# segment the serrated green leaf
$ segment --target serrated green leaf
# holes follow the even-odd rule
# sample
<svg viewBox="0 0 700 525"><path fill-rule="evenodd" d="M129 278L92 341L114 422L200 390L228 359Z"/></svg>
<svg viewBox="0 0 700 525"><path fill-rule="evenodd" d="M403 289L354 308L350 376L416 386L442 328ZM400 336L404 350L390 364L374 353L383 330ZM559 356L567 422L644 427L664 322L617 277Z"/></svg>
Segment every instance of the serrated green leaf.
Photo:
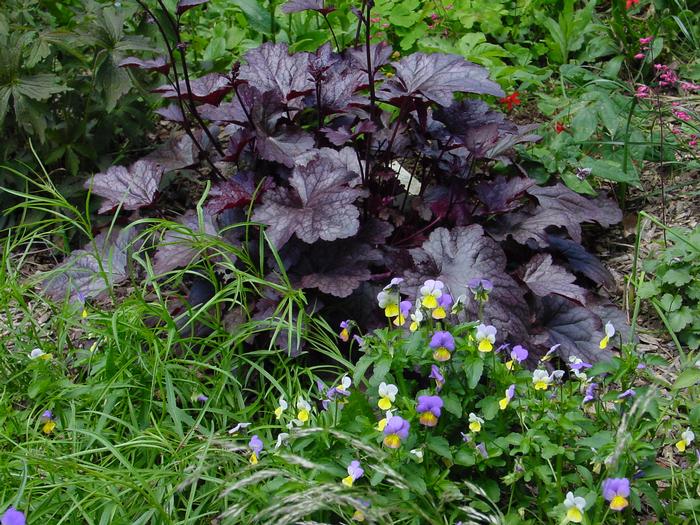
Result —
<svg viewBox="0 0 700 525"><path fill-rule="evenodd" d="M392 360L390 357L383 357L374 364L372 382L377 384L384 380L389 371L390 371Z"/></svg>
<svg viewBox="0 0 700 525"><path fill-rule="evenodd" d="M2 127L5 118L9 109L9 103L10 97L12 92L10 86L0 86L0 128Z"/></svg>
<svg viewBox="0 0 700 525"><path fill-rule="evenodd" d="M17 82L12 85L12 90L15 97L19 95L26 97L33 100L42 101L47 99L54 95L68 90L67 86L61 85L61 79L56 75L43 73L34 75L22 77Z"/></svg>
<svg viewBox="0 0 700 525"><path fill-rule="evenodd" d="M110 56L100 66L96 75L96 82L103 94L105 103L105 110L109 113L116 107L117 101L131 89L131 81L127 72L122 68L118 68Z"/></svg>
<svg viewBox="0 0 700 525"><path fill-rule="evenodd" d="M672 312L677 310L681 308L682 304L682 299L680 295L673 295L669 293L665 293L659 300L659 305L664 311L668 312Z"/></svg>
<svg viewBox="0 0 700 525"><path fill-rule="evenodd" d="M670 269L661 276L661 281L667 284L671 284L677 286L681 286L688 283L692 280L692 276L687 268L682 268L678 269Z"/></svg>
<svg viewBox="0 0 700 525"><path fill-rule="evenodd" d="M660 288L656 281L648 281L640 284L637 288L637 295L642 299L647 299L651 297L656 296L660 292Z"/></svg>
<svg viewBox="0 0 700 525"><path fill-rule="evenodd" d="M672 312L668 315L668 319L670 327L673 332L679 332L694 321L694 311L687 307L688 306L684 306L676 312Z"/></svg>

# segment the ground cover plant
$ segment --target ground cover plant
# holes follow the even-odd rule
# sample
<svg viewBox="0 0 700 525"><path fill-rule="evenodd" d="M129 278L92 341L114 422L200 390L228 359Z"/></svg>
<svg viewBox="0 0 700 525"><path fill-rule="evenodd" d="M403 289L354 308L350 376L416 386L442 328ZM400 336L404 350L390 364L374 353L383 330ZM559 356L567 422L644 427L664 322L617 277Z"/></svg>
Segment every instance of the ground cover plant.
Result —
<svg viewBox="0 0 700 525"><path fill-rule="evenodd" d="M37 170L15 164L1 168L15 183L1 191L14 199L3 212L20 220L4 231L0 267L0 367L7 383L0 390L0 521L5 525L32 523L380 523L385 524L532 523L697 523L700 510L700 455L695 434L700 426L700 361L696 351L696 235L641 213L624 312L614 304L620 280L595 255L623 214L630 187L643 188L648 161L658 162L661 190L674 169L694 167L696 123L693 42L697 17L683 2L499 2L326 4L307 0L283 2L144 1L109 6L150 38L148 49L115 62L122 78L163 77L160 131L152 152L100 167L84 184L85 200L66 194L35 149ZM639 351L639 315L656 310L675 345L672 356ZM656 253L641 259L642 220L650 220L667 232ZM668 33L680 29L678 64L668 52ZM647 17L654 8L669 15L670 22Z"/></svg>

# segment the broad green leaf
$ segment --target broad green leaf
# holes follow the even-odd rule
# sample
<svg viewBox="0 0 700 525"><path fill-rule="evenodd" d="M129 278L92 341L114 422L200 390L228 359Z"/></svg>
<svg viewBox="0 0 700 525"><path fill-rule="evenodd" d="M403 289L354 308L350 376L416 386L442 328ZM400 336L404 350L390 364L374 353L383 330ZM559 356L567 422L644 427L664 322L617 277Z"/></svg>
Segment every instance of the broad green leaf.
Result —
<svg viewBox="0 0 700 525"><path fill-rule="evenodd" d="M453 394L442 395L445 410L458 418L462 418L462 406L459 397Z"/></svg>
<svg viewBox="0 0 700 525"><path fill-rule="evenodd" d="M648 281L640 284L637 288L637 295L642 299L647 299L656 295L661 291L659 284L655 281Z"/></svg>
<svg viewBox="0 0 700 525"><path fill-rule="evenodd" d="M688 268L682 268L678 269L669 269L661 278L662 282L667 284L671 284L679 287L686 284L690 282L693 278L690 273Z"/></svg>
<svg viewBox="0 0 700 525"><path fill-rule="evenodd" d="M262 3L255 0L231 0L231 3L239 7L244 14L252 29L256 32L268 35L271 33L271 20L270 13L262 7Z"/></svg>
<svg viewBox="0 0 700 525"><path fill-rule="evenodd" d="M576 175L568 171L561 174L561 178L564 183L572 190L580 194L590 195L595 197L597 193L586 179L583 180L579 179Z"/></svg>
<svg viewBox="0 0 700 525"><path fill-rule="evenodd" d="M12 91L9 86L0 86L0 127L2 127L6 115L9 109L9 101Z"/></svg>
<svg viewBox="0 0 700 525"><path fill-rule="evenodd" d="M577 112L571 124L571 129L575 140L580 142L588 140L596 131L598 124L597 113L591 110L590 106L586 106Z"/></svg>
<svg viewBox="0 0 700 525"><path fill-rule="evenodd" d="M638 187L640 186L639 176L630 165L627 174L623 171L619 163L613 161L593 159L589 157L585 157L581 162L583 166L592 170L590 175L606 180L629 184Z"/></svg>
<svg viewBox="0 0 700 525"><path fill-rule="evenodd" d="M440 456L452 461L453 459L452 453L451 453L448 441L444 437L436 436L430 436L427 442L428 448Z"/></svg>
<svg viewBox="0 0 700 525"><path fill-rule="evenodd" d="M353 384L359 385L364 378L366 372L369 367L373 362L373 358L370 354L365 354L360 358L355 366L355 369L353 373Z"/></svg>
<svg viewBox="0 0 700 525"><path fill-rule="evenodd" d="M677 390L690 387L694 385L700 381L700 368L691 368L686 370L679 374L673 386L673 390Z"/></svg>
<svg viewBox="0 0 700 525"><path fill-rule="evenodd" d="M101 64L97 72L96 81L102 92L105 100L105 111L110 112L115 108L118 101L122 96L128 92L131 87L131 81L127 72L122 68L118 68L112 58L110 57Z"/></svg>
<svg viewBox="0 0 700 525"><path fill-rule="evenodd" d="M475 456L474 451L466 447L468 446L463 446L455 455L454 460L456 464L469 467L475 465Z"/></svg>
<svg viewBox="0 0 700 525"><path fill-rule="evenodd" d="M668 319L671 330L675 332L679 332L694 321L694 311L687 307L688 306L684 306L677 311L673 312L668 315Z"/></svg>
<svg viewBox="0 0 700 525"><path fill-rule="evenodd" d="M34 75L22 77L17 82L12 85L12 90L15 97L19 95L26 97L30 99L40 101L45 100L58 93L69 91L66 86L61 85L61 80L57 75L43 73Z"/></svg>
<svg viewBox="0 0 700 525"><path fill-rule="evenodd" d="M667 293L661 297L659 301L659 305L664 311L668 312L672 312L677 310L681 308L682 304L682 297L679 295L674 295Z"/></svg>
<svg viewBox="0 0 700 525"><path fill-rule="evenodd" d="M469 356L464 360L463 367L469 388L474 389L479 382L482 375L484 366L483 361L479 356Z"/></svg>

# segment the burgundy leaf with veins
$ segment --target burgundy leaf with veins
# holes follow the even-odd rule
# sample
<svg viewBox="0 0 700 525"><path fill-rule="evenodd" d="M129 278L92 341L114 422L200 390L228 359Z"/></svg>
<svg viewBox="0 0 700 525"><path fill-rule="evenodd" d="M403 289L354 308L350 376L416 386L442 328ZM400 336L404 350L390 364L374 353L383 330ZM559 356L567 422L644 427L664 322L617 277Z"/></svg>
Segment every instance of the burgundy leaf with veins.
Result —
<svg viewBox="0 0 700 525"><path fill-rule="evenodd" d="M481 182L476 187L476 194L485 207L479 209L476 213L483 214L504 213L518 208L521 204L518 199L522 197L528 189L535 185L535 181L527 177L514 177L507 179L503 176L498 176L495 180L488 182Z"/></svg>
<svg viewBox="0 0 700 525"><path fill-rule="evenodd" d="M414 53L393 64L396 72L394 76L385 82L380 89L378 96L384 100L400 105L402 100L406 98L415 98L437 103L442 106L451 106L455 92L486 94L502 97L504 93L496 82L489 80L487 69L467 61L461 56L437 53L433 54Z"/></svg>
<svg viewBox="0 0 700 525"><path fill-rule="evenodd" d="M256 133L256 139L255 146L261 158L271 161L277 162L288 167L294 167L294 158L310 150L314 145L314 139L310 134L302 130L292 127L283 127L273 135L268 135L261 133Z"/></svg>
<svg viewBox="0 0 700 525"><path fill-rule="evenodd" d="M155 71L167 75L170 69L171 64L166 57L159 57L152 59L142 60L136 57L129 57L119 62L118 67L136 68L148 71Z"/></svg>
<svg viewBox="0 0 700 525"><path fill-rule="evenodd" d="M312 243L320 239L330 241L349 237L357 233L359 226L359 210L353 203L361 196L365 195L365 191L349 186L358 179L355 174L339 166L336 160L319 150L312 159L306 159L305 165L296 165L289 182L290 188L277 188L266 193L262 205L257 208L253 216L253 220L267 225L266 232L270 240L277 248L281 248L293 234L306 243Z"/></svg>
<svg viewBox="0 0 700 525"><path fill-rule="evenodd" d="M527 264L524 269L524 273L522 278L525 283L535 295L542 297L552 294L556 294L572 300L585 306L587 298L587 291L584 289L574 284L576 278L562 267L554 264L551 255L541 253L534 256Z"/></svg>
<svg viewBox="0 0 700 525"><path fill-rule="evenodd" d="M313 91L315 86L308 73L310 54L305 52L301 52L290 55L287 44L274 44L269 42L247 52L244 57L246 63L241 66L238 78L245 81L263 93L270 91L277 93L284 104L295 107L301 107L301 101L294 100Z"/></svg>
<svg viewBox="0 0 700 525"><path fill-rule="evenodd" d="M66 260L51 271L48 278L42 283L41 287L46 294L55 300L60 300L68 297L71 302L81 302L86 298L96 298L106 290L127 280L127 250L136 235L136 231L133 227L121 230L113 230L109 233L101 233L82 249L74 251Z"/></svg>
<svg viewBox="0 0 700 525"><path fill-rule="evenodd" d="M147 155L144 159L157 163L166 171L171 171L191 167L199 162L199 150L193 141L187 134L172 138L155 150ZM212 145L208 137L203 131L198 129L193 131L194 135L201 147L208 151L212 150ZM213 136L217 136L219 131L217 126L211 126L209 129Z"/></svg>
<svg viewBox="0 0 700 525"><path fill-rule="evenodd" d="M204 207L203 222L203 228L200 226L198 216L195 210L189 210L182 216L177 219L181 226L175 226L166 232L153 257L153 270L155 274L163 274L176 268L186 266L192 262L199 252L195 244L196 235L206 234L214 236L218 234L213 215Z"/></svg>
<svg viewBox="0 0 700 525"><path fill-rule="evenodd" d="M238 208L248 206L252 200L257 188L255 181L254 173L245 171L237 173L232 177L222 182L215 183L212 187L206 205L207 209L213 214L217 214L229 208ZM258 192L256 200L259 200L264 192L271 188L272 184L269 179L265 179L265 182Z"/></svg>
<svg viewBox="0 0 700 525"><path fill-rule="evenodd" d="M325 5L324 0L289 0L283 4L281 8L282 12L289 14L311 10L325 15L335 11L336 8L331 6L327 7Z"/></svg>
<svg viewBox="0 0 700 525"><path fill-rule="evenodd" d="M176 12L179 16L190 9L209 2L209 0L179 0L176 7Z"/></svg>
<svg viewBox="0 0 700 525"><path fill-rule="evenodd" d="M383 41L377 44L370 45L370 58L373 71L374 73L381 67L389 63L393 50L388 43ZM366 47L361 46L357 48L351 48L347 50L351 63L366 74L368 71Z"/></svg>
<svg viewBox="0 0 700 525"><path fill-rule="evenodd" d="M596 257L590 253L580 244L558 235L548 234L546 238L550 250L565 257L573 271L581 273L596 283L611 288L615 285L614 277L601 261Z"/></svg>
<svg viewBox="0 0 700 525"><path fill-rule="evenodd" d="M85 187L105 199L98 213L104 213L112 210L121 204L122 208L126 210L135 210L152 203L164 171L163 167L154 162L147 160L140 160L128 168L121 166L111 166L106 173L98 173L85 182Z"/></svg>
<svg viewBox="0 0 700 525"><path fill-rule="evenodd" d="M439 228L433 231L421 248L411 249L410 253L415 265L415 269L406 271L405 276L410 285L418 287L427 279L437 279L444 282L451 294L455 297L467 292L466 286L470 279L488 279L493 282L494 288L484 309L484 321L499 328L498 340L523 341L527 333L526 326L529 321L529 311L522 288L505 272L506 257L500 246L488 237L484 236L482 227L477 224L453 229ZM471 300L468 304L468 313L478 315L478 306Z"/></svg>
<svg viewBox="0 0 700 525"><path fill-rule="evenodd" d="M166 107L157 109L156 113L160 115L167 120L174 122L183 123L184 119L181 108L178 104L171 104Z"/></svg>
<svg viewBox="0 0 700 525"><path fill-rule="evenodd" d="M196 101L209 104L218 105L226 94L233 90L233 85L227 77L218 73L211 73L202 77L190 80L190 86L192 90L192 98ZM151 90L161 94L164 98L171 99L177 99L178 95L174 85L167 84ZM185 80L180 80L179 85L182 99L189 99L187 86Z"/></svg>

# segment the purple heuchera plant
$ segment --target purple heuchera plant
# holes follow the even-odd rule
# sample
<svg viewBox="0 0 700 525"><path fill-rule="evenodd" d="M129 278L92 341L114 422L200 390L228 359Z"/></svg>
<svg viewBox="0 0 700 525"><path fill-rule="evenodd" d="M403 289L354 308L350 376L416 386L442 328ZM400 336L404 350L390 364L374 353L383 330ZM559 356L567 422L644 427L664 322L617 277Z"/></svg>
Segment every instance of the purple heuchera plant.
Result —
<svg viewBox="0 0 700 525"><path fill-rule="evenodd" d="M428 279L440 279L452 293L461 295L467 287L489 293L486 301L477 301L467 293L466 316L480 313L497 328L500 340L519 340L539 356L556 343L563 358L576 351L587 363L607 354L598 348L603 304L583 287L582 276L604 285L610 273L581 247L582 223L614 224L622 219L618 206L603 195L593 200L577 194L561 184L542 187L516 170L493 178L478 163L511 162L514 145L538 140L530 126L517 125L484 101L463 94L503 97L504 93L483 68L456 55L413 53L391 62L392 48L384 43L334 52L329 43L313 52L291 52L286 44L269 42L248 51L228 74L213 73L185 80L182 65L159 58L126 58L121 66L176 73L179 82L155 89L173 106L162 112L188 131L129 167L113 167L93 177L88 184L103 200L100 212L141 210L158 203L164 174L205 163L213 175L211 190L203 211L206 234L219 236L231 246L231 259L250 235L231 236L230 225L245 222L247 210L279 251L292 284L323 295L324 304L334 297L361 300L374 275L391 272L404 278L406 293ZM202 252L185 250L187 257L175 257L173 246L186 244L184 232L173 242L159 248L154 258L178 265L190 264ZM320 0L291 0L281 7L287 13L311 10L324 17L334 9ZM419 194L412 192L399 179L397 161L422 188ZM191 9L205 4L207 0L180 0L176 5L177 21ZM98 276L103 265L93 265L81 273ZM260 314L270 307L267 297L252 314ZM157 269L168 272L173 266L162 262Z"/></svg>

